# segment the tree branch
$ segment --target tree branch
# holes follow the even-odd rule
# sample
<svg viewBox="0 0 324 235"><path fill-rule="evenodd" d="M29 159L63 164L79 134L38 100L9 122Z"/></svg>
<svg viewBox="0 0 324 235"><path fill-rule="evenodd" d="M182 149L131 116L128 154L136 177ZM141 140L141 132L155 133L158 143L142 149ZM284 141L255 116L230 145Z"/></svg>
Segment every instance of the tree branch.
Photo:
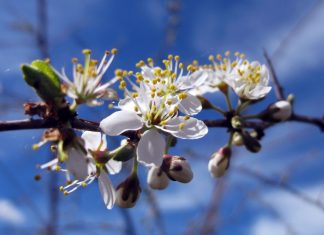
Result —
<svg viewBox="0 0 324 235"><path fill-rule="evenodd" d="M59 122L53 119L43 120L45 119L24 119L22 120L0 121L0 132L3 131L23 130L34 129L56 128L59 126ZM100 132L101 130L98 122L77 118L76 118L71 121L72 128L91 131ZM297 114L293 114L288 121L294 121L298 122L311 124L319 127L321 131L324 131L324 117L320 118L311 117ZM255 122L244 122L243 126L246 128L259 129L266 129L278 123L273 123L257 121ZM203 120L206 126L213 128L214 127L227 128L231 127L227 120L223 119L221 120ZM125 136L133 137L136 132L134 131L128 131L122 134Z"/></svg>
<svg viewBox="0 0 324 235"><path fill-rule="evenodd" d="M278 100L285 100L284 91L282 90L284 90L280 83L278 79L275 71L271 60L266 50L264 50L264 56L268 65L270 69L271 75L272 81L273 79L274 86L276 93L276 95Z"/></svg>

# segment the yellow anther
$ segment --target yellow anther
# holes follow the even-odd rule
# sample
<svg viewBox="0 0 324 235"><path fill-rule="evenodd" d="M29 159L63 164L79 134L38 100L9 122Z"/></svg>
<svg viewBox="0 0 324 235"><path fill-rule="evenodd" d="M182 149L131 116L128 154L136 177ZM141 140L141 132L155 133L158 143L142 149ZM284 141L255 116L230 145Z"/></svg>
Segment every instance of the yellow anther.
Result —
<svg viewBox="0 0 324 235"><path fill-rule="evenodd" d="M164 120L160 122L161 127L162 126L165 126L167 123L168 122Z"/></svg>
<svg viewBox="0 0 324 235"><path fill-rule="evenodd" d="M125 69L122 74L123 77L126 77L128 73Z"/></svg>
<svg viewBox="0 0 324 235"><path fill-rule="evenodd" d="M62 193L64 189L64 187L62 186L60 186L59 189Z"/></svg>
<svg viewBox="0 0 324 235"><path fill-rule="evenodd" d="M183 118L185 121L190 119L190 116L184 116L184 118Z"/></svg>
<svg viewBox="0 0 324 235"><path fill-rule="evenodd" d="M179 61L180 60L180 56L177 55L174 57L176 61Z"/></svg>
<svg viewBox="0 0 324 235"><path fill-rule="evenodd" d="M148 64L152 65L153 63L153 59L152 58L148 58L147 60Z"/></svg>
<svg viewBox="0 0 324 235"><path fill-rule="evenodd" d="M143 82L147 83L151 82L147 79Z"/></svg>
<svg viewBox="0 0 324 235"><path fill-rule="evenodd" d="M237 61L233 61L231 65L232 67L236 67L238 63Z"/></svg>
<svg viewBox="0 0 324 235"><path fill-rule="evenodd" d="M192 64L195 66L199 66L197 65L199 64L197 60L193 60Z"/></svg>
<svg viewBox="0 0 324 235"><path fill-rule="evenodd" d="M91 75L89 76L93 77L97 77L97 72L95 71L91 71Z"/></svg>
<svg viewBox="0 0 324 235"><path fill-rule="evenodd" d="M193 71L194 70L194 66L192 65L188 65L187 68L188 71Z"/></svg>
<svg viewBox="0 0 324 235"><path fill-rule="evenodd" d="M112 109L114 106L111 102L108 106L109 109Z"/></svg>
<svg viewBox="0 0 324 235"><path fill-rule="evenodd" d="M134 108L135 113L136 112L140 111L139 110L139 109L136 105Z"/></svg>
<svg viewBox="0 0 324 235"><path fill-rule="evenodd" d="M176 90L177 87L175 86L177 85L171 84L169 87L170 90Z"/></svg>
<svg viewBox="0 0 324 235"><path fill-rule="evenodd" d="M131 76L133 75L133 71L128 71L128 74L126 75Z"/></svg>
<svg viewBox="0 0 324 235"><path fill-rule="evenodd" d="M152 82L155 86L157 83L157 79L153 79Z"/></svg>
<svg viewBox="0 0 324 235"><path fill-rule="evenodd" d="M120 81L124 80L123 79L123 77L119 76L117 76L117 80Z"/></svg>
<svg viewBox="0 0 324 235"><path fill-rule="evenodd" d="M184 66L183 63L179 63L179 68L182 69L183 69Z"/></svg>
<svg viewBox="0 0 324 235"><path fill-rule="evenodd" d="M166 103L169 105L170 105L174 102L170 99L169 100L168 99Z"/></svg>
<svg viewBox="0 0 324 235"><path fill-rule="evenodd" d="M173 59L173 55L169 54L168 56L168 60L172 60Z"/></svg>
<svg viewBox="0 0 324 235"><path fill-rule="evenodd" d="M229 57L230 55L230 51L227 51L224 53L226 57Z"/></svg>
<svg viewBox="0 0 324 235"><path fill-rule="evenodd" d="M86 187L87 185L87 183L85 182L83 182L81 183L82 187Z"/></svg>
<svg viewBox="0 0 324 235"><path fill-rule="evenodd" d="M79 61L78 60L77 58L72 58L72 63L75 64Z"/></svg>
<svg viewBox="0 0 324 235"><path fill-rule="evenodd" d="M182 99L180 100L185 99L188 97L188 94L183 92L178 95L179 99Z"/></svg>
<svg viewBox="0 0 324 235"><path fill-rule="evenodd" d="M118 76L122 76L123 75L123 71L120 69L116 69L115 71L115 75Z"/></svg>
<svg viewBox="0 0 324 235"><path fill-rule="evenodd" d="M185 124L184 123L180 123L178 127L180 129L178 130L183 130L185 126Z"/></svg>
<svg viewBox="0 0 324 235"><path fill-rule="evenodd" d="M132 94L133 99L134 98L136 98L140 95L137 93L138 92Z"/></svg>
<svg viewBox="0 0 324 235"><path fill-rule="evenodd" d="M85 49L81 52L86 55L87 55L91 54L91 50L89 49Z"/></svg>
<svg viewBox="0 0 324 235"><path fill-rule="evenodd" d="M111 53L115 55L116 53L117 55L118 50L115 48L114 47L111 51Z"/></svg>
<svg viewBox="0 0 324 235"><path fill-rule="evenodd" d="M56 171L60 171L61 169L61 168L58 164L55 168Z"/></svg>
<svg viewBox="0 0 324 235"><path fill-rule="evenodd" d="M208 59L211 61L214 61L214 56L213 55L209 55Z"/></svg>
<svg viewBox="0 0 324 235"><path fill-rule="evenodd" d="M64 191L63 193L65 197L66 196L69 194L68 191Z"/></svg>
<svg viewBox="0 0 324 235"><path fill-rule="evenodd" d="M139 61L136 65L136 67L141 67L145 65L145 62L143 60Z"/></svg>
<svg viewBox="0 0 324 235"><path fill-rule="evenodd" d="M37 144L33 144L32 147L33 150L37 150L41 147Z"/></svg>
<svg viewBox="0 0 324 235"><path fill-rule="evenodd" d="M95 66L99 63L98 62L97 60L90 60L90 66Z"/></svg>
<svg viewBox="0 0 324 235"><path fill-rule="evenodd" d="M240 54L240 58L244 59L246 57L245 54L241 53L243 54Z"/></svg>
<svg viewBox="0 0 324 235"><path fill-rule="evenodd" d="M136 77L139 81L143 81L144 79L142 75L141 74L137 74L139 75L136 75Z"/></svg>
<svg viewBox="0 0 324 235"><path fill-rule="evenodd" d="M159 90L156 94L158 95L156 96L162 97L164 94L165 93L161 90Z"/></svg>
<svg viewBox="0 0 324 235"><path fill-rule="evenodd" d="M237 58L238 56L239 58L240 54L239 52L235 52L234 54Z"/></svg>

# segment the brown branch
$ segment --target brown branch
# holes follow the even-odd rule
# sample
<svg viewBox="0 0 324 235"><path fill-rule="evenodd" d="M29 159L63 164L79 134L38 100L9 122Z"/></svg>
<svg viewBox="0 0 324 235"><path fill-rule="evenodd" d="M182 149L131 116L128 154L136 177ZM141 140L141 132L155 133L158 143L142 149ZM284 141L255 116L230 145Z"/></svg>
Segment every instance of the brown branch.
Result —
<svg viewBox="0 0 324 235"><path fill-rule="evenodd" d="M274 86L276 93L277 99L280 100L285 100L284 91L282 90L284 90L279 81L274 68L271 60L266 50L264 50L264 56L270 69L271 75L272 81L273 79Z"/></svg>
<svg viewBox="0 0 324 235"><path fill-rule="evenodd" d="M324 116L321 118L316 118L303 115L301 115L293 113L289 120L290 121L294 121L298 122L307 123L309 124L318 126L323 133L324 131Z"/></svg>
<svg viewBox="0 0 324 235"><path fill-rule="evenodd" d="M42 119L24 119L22 120L0 121L0 131L26 130L31 129L57 128L59 124L57 120L51 119L46 120ZM99 123L88 120L76 118L71 121L72 127L76 129L100 132ZM305 115L293 114L288 121L294 121L298 122L311 124L319 127L324 132L324 118L318 118L306 116ZM259 129L263 130L268 128L278 123L260 122L244 122L243 126L246 128ZM222 120L203 120L206 125L210 127L230 128L230 124L224 119ZM122 134L128 137L133 138L136 132L132 131L128 131Z"/></svg>

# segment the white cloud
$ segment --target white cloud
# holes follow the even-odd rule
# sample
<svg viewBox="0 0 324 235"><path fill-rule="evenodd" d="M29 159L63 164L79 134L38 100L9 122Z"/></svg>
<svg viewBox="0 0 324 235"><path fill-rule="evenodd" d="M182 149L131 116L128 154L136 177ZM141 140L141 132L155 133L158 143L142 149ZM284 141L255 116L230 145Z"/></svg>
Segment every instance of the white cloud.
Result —
<svg viewBox="0 0 324 235"><path fill-rule="evenodd" d="M258 217L257 219L250 229L250 234L256 235L263 234L287 234L282 222L280 219L284 220L297 234L305 234L320 235L324 233L324 212L319 208L304 201L297 197L285 192L281 191L277 191L265 194L264 199L268 204L273 206L278 213L280 214L281 218L275 219L268 217ZM318 200L321 192L324 186L323 183L315 186L304 189L303 192L315 200Z"/></svg>
<svg viewBox="0 0 324 235"><path fill-rule="evenodd" d="M285 235L287 234L284 227L283 226L278 220L266 217L261 217L259 218L258 218L255 224L252 228L252 230L250 234L255 235Z"/></svg>
<svg viewBox="0 0 324 235"><path fill-rule="evenodd" d="M25 219L25 218L22 212L14 205L9 201L5 199L0 199L0 220L5 222L18 225L24 223Z"/></svg>

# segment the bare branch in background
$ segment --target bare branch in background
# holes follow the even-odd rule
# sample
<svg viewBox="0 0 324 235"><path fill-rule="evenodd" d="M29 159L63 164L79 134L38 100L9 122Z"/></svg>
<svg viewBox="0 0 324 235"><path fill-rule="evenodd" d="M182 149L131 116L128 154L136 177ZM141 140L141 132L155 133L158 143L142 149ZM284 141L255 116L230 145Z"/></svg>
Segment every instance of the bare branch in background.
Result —
<svg viewBox="0 0 324 235"><path fill-rule="evenodd" d="M225 191L226 177L223 178L216 181L215 182L211 200L209 204L205 213L204 219L202 221L201 225L200 234L205 235L212 235L216 233L217 233L217 227L219 220L221 217L219 214L220 203L221 203L223 196Z"/></svg>
<svg viewBox="0 0 324 235"><path fill-rule="evenodd" d="M145 193L147 200L148 205L150 208L150 219L152 215L153 216L155 220L155 224L157 228L158 234L162 235L166 234L165 224L164 223L163 218L161 214L159 206L153 191L148 188L146 188L142 191Z"/></svg>
<svg viewBox="0 0 324 235"><path fill-rule="evenodd" d="M324 213L324 204L317 200L315 200L309 197L298 190L294 188L285 182L281 181L282 182L278 182L277 180L271 178L251 169L241 166L233 168L243 174L247 175L256 179L267 185L281 189L299 198L304 201L317 207L323 211Z"/></svg>
<svg viewBox="0 0 324 235"><path fill-rule="evenodd" d="M285 100L284 90L280 83L279 82L271 60L266 50L264 50L264 56L270 69L271 75L271 77L273 81L276 94L278 100Z"/></svg>

